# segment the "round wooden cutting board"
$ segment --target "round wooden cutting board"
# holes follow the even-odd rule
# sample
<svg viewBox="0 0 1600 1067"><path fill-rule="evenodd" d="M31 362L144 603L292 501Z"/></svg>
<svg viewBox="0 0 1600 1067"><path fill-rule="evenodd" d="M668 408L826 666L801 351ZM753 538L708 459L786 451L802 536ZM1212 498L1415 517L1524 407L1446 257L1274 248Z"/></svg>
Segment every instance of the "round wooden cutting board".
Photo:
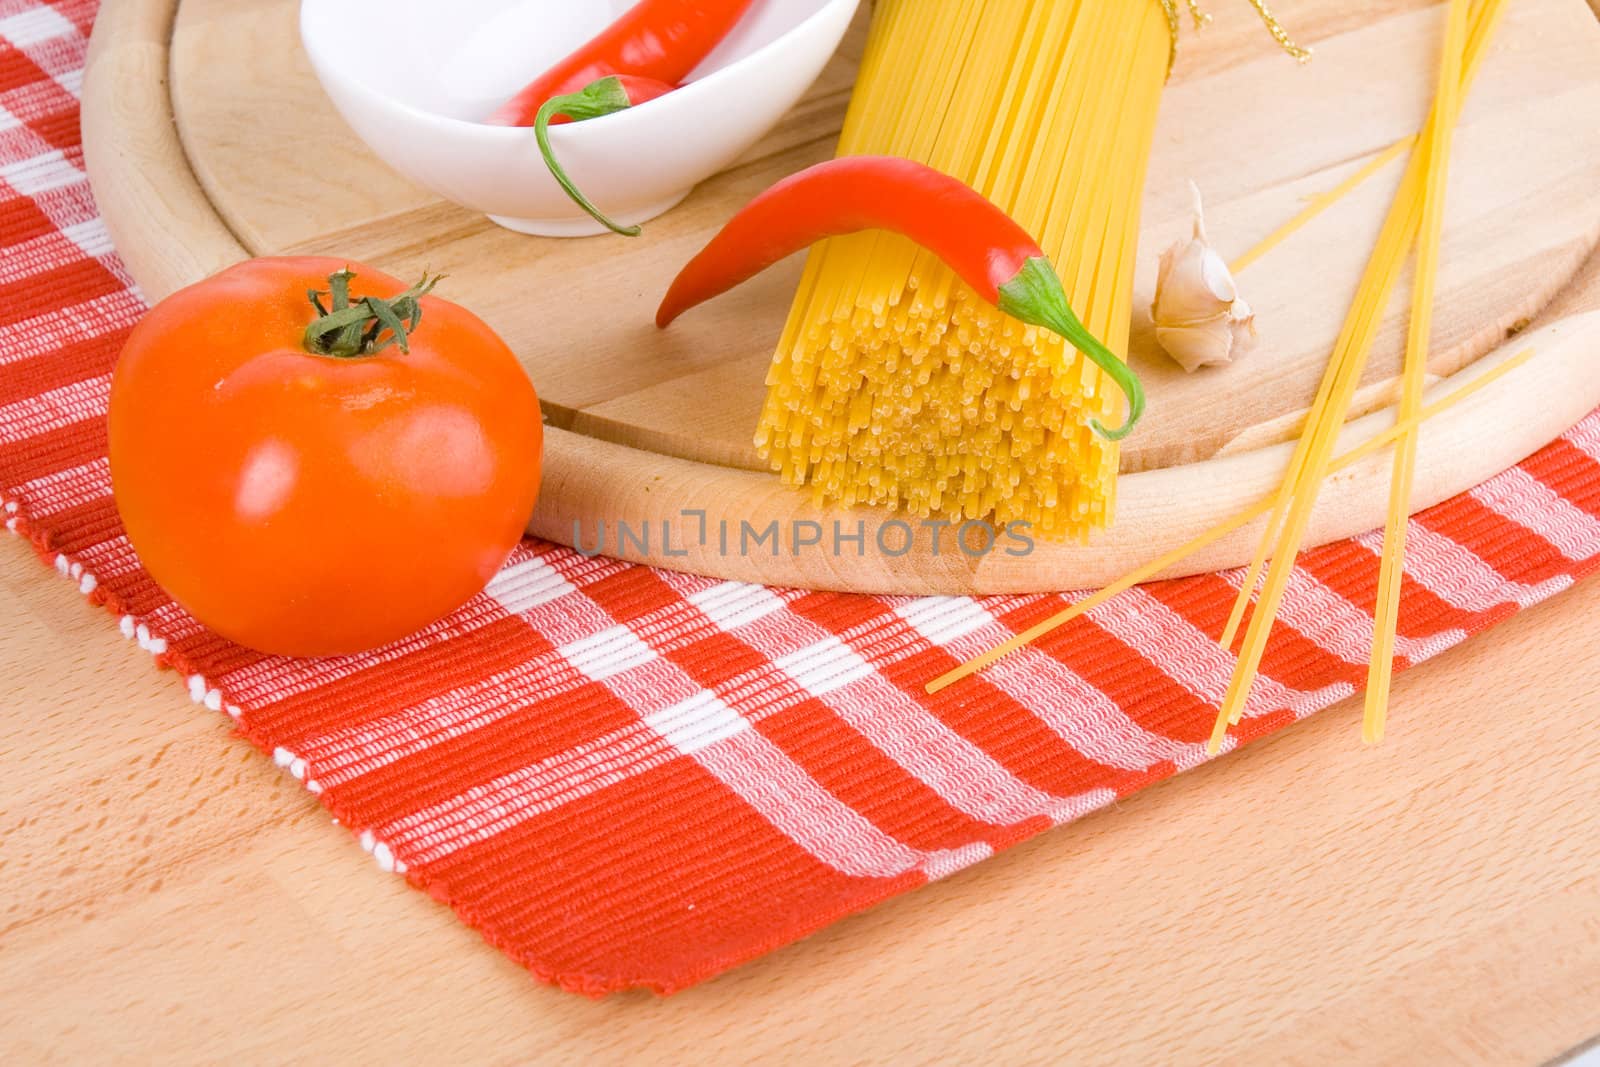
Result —
<svg viewBox="0 0 1600 1067"><path fill-rule="evenodd" d="M84 144L96 193L118 250L152 299L252 254L321 254L363 261L405 278L427 269L449 274L448 294L482 315L519 353L544 399L548 420L545 489L530 532L590 548L604 529L606 553L686 571L780 585L901 593L979 593L1077 589L1107 582L1275 489L1402 170L1395 162L1239 276L1262 331L1257 347L1231 367L1187 376L1154 348L1147 323L1136 320L1130 360L1148 383L1150 415L1124 447L1116 523L1084 545L1038 542L1029 554L970 557L924 528L909 552L891 557L872 548L887 512L819 509L765 471L751 444L769 360L798 277L799 257L660 333L652 310L674 272L734 209L775 179L831 155L864 38L866 11L806 100L754 150L632 241L610 237L560 241L516 235L406 182L365 150L331 109L299 49L295 0L123 0L100 11L84 91ZM1455 149L1431 369L1436 397L1525 346L1537 350L1530 362L1428 424L1422 432L1414 502L1419 510L1479 482L1548 442L1600 402L1600 295L1548 304L1570 284L1600 238L1600 26L1583 0L1525 0L1511 7L1469 100ZM1277 52L1243 2L1216 0L1217 24L1188 38L1163 108L1145 201L1138 306L1146 306L1160 249L1188 233L1188 179L1205 191L1212 240L1237 256L1423 122L1431 94L1444 9L1423 0L1302 0L1293 13L1297 35L1316 44L1316 61L1300 68ZM1307 543L1321 543L1383 525L1389 462L1382 454L1328 481ZM1409 300L1397 296L1370 361L1346 445L1382 431L1396 387ZM761 530L816 522L824 544L801 551L739 550L741 522ZM1174 575L1235 565L1250 557L1260 527L1248 527L1187 561ZM617 524L653 534L618 551ZM866 541L833 541L834 526Z"/></svg>

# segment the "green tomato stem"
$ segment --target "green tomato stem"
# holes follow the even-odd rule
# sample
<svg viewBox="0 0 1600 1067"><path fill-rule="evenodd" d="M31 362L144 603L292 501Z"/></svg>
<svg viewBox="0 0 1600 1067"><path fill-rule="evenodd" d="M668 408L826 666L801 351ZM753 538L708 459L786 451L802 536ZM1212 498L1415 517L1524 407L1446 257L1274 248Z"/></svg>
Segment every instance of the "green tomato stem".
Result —
<svg viewBox="0 0 1600 1067"><path fill-rule="evenodd" d="M330 275L328 290L309 290L307 295L318 316L307 326L302 339L303 348L313 354L347 359L375 355L393 344L409 354L409 337L420 325L422 317L420 298L428 294L444 275L424 276L418 283L395 297L386 300L369 296L352 303L349 284L356 274L346 269ZM323 302L324 295L330 299L326 307Z"/></svg>

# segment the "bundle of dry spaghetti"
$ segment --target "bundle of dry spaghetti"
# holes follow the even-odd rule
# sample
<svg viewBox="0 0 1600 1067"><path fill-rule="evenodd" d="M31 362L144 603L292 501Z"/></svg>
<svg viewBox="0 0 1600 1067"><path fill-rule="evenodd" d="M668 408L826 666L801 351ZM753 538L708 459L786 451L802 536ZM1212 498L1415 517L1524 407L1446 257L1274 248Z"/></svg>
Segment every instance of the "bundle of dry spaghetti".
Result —
<svg viewBox="0 0 1600 1067"><path fill-rule="evenodd" d="M1329 474L1394 442L1396 446L1376 609L1363 737L1374 742L1383 736L1393 661L1411 487L1419 424L1434 413L1462 399L1527 361L1532 352L1520 353L1428 409L1422 405L1453 133L1462 104L1509 0L1449 0L1436 95L1422 134L1399 143L1373 161L1380 165L1411 146L1415 148L1344 323L1284 481L1276 493L999 646L928 683L928 691L937 692L1163 570L1201 548L1265 516L1268 520L1254 559L1245 574L1220 643L1231 649L1242 628L1245 637L1208 746L1213 753L1220 750L1228 727L1241 720L1322 485ZM1397 426L1339 458L1333 453L1392 292L1413 249L1418 258ZM1354 187L1348 180L1336 193L1321 200L1246 255L1247 260L1263 255L1334 199ZM1354 177L1359 182L1376 171L1371 164Z"/></svg>
<svg viewBox="0 0 1600 1067"><path fill-rule="evenodd" d="M1004 316L976 296L935 258L897 235L868 233L829 240L813 250L768 378L769 392L755 443L788 483L809 484L819 500L887 505L913 513L1031 522L1041 533L1082 536L1110 520L1119 450L1090 427L1122 423L1123 395L1095 365L1057 337ZM838 153L903 155L959 178L989 197L1039 240L1085 326L1115 352L1126 352L1141 194L1173 37L1162 0L880 0Z"/></svg>

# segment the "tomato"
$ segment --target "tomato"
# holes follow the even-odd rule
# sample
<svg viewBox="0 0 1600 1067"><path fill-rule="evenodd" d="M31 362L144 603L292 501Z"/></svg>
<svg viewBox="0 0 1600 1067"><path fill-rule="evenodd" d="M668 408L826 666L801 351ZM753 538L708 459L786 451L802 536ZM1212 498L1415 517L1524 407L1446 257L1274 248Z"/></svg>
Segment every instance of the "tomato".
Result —
<svg viewBox="0 0 1600 1067"><path fill-rule="evenodd" d="M238 643L276 654L315 656L364 651L394 641L446 615L484 588L522 535L538 494L543 433L538 398L517 358L484 322L463 308L433 295L407 296L402 282L364 266L320 258L271 258L244 262L166 298L133 330L115 370L110 394L109 449L114 496L129 539L148 572L178 603L216 632ZM338 316L336 291L346 285L368 342L356 355L321 354L304 335L313 321L327 325L307 293L321 289L321 307ZM362 299L377 298L410 328L409 311L421 311L402 348ZM362 339L346 334L346 350Z"/></svg>

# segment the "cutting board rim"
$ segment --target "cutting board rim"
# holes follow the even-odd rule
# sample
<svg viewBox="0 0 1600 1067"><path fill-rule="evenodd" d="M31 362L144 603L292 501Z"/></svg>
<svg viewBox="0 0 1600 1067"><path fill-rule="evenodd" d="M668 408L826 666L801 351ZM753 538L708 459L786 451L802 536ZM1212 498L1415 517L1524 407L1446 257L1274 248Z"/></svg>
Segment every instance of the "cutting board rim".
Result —
<svg viewBox="0 0 1600 1067"><path fill-rule="evenodd" d="M1023 564L999 551L979 560L920 539L913 552L901 556L833 551L757 554L719 551L715 535L708 542L609 546L605 554L675 570L771 585L876 593L931 594L1013 593L1083 588L1110 582L1140 562L1184 541L1276 488L1293 448L1292 440L1184 465L1121 475L1116 524L1086 545L1038 542ZM101 11L93 32L83 92L83 136L87 170L113 241L133 277L153 300L252 254L206 195L180 139L168 79L171 36L182 0L126 0ZM685 501L704 513L709 528L750 521L842 523L848 532L865 522L870 545L877 528L900 517L884 511L820 509L769 474L671 457L548 426L545 447L545 493L529 527L530 534L560 543L592 543L608 515L645 528L684 521ZM1600 402L1600 373L1573 352L1583 347L1578 327L1600 334L1600 316L1588 315L1557 323L1552 337L1513 341L1433 387L1434 398L1463 376L1478 373L1531 342L1539 348L1533 360L1479 396L1430 422L1423 436L1424 448L1458 448L1460 461L1417 472L1416 511L1485 481L1555 438ZM1305 543L1316 546L1383 525L1389 463L1381 456L1329 481ZM1254 548L1260 527L1247 527L1162 575L1172 577L1242 565ZM1472 432L1471 420L1491 408L1514 429L1484 442ZM1392 416L1382 412L1351 423L1343 440L1353 443L1380 431Z"/></svg>

